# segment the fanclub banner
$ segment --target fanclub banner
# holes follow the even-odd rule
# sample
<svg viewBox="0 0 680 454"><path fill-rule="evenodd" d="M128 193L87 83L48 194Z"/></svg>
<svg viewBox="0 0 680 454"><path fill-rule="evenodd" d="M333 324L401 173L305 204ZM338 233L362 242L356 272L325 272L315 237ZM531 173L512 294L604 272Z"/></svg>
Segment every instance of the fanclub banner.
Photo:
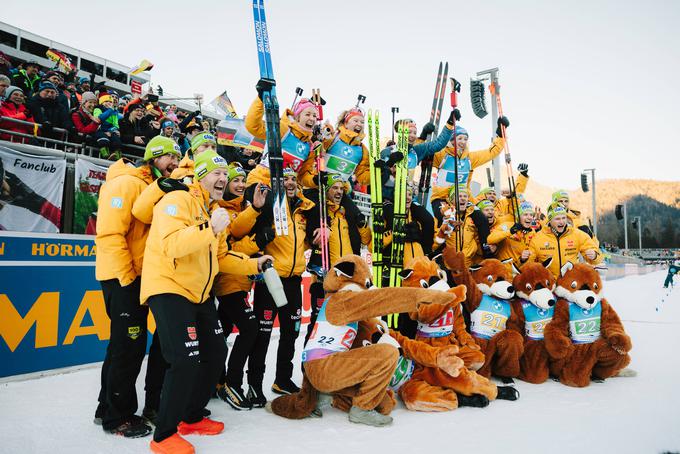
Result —
<svg viewBox="0 0 680 454"><path fill-rule="evenodd" d="M66 166L66 158L59 157L35 156L19 152L0 146L0 230L28 232L43 232L54 233L59 232L61 225L61 213Z"/></svg>
<svg viewBox="0 0 680 454"><path fill-rule="evenodd" d="M78 158L75 164L75 197L74 208L73 231L78 234L89 234L94 235L96 232L96 217L98 209L98 196L101 185L104 183L108 167L96 164L86 159Z"/></svg>

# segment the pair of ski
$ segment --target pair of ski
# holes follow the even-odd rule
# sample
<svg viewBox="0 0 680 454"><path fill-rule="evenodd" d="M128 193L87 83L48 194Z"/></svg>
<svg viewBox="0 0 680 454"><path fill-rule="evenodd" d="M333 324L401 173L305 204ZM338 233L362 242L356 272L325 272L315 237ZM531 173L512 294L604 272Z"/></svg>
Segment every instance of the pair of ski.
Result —
<svg viewBox="0 0 680 454"><path fill-rule="evenodd" d="M383 235L385 231L382 192L382 169L373 163L381 159L380 140L379 111L368 110L368 125L370 185L373 239L372 252L373 278L376 285L382 287L385 280L389 277L388 286L399 286L399 278L398 273L403 266L404 239L405 235L404 228L406 217L406 198L408 171L407 165L408 159L408 126L402 123L398 129L398 138L396 151L401 152L404 158L396 164L394 195L394 211L392 231L392 245L389 261L383 261Z"/></svg>
<svg viewBox="0 0 680 454"><path fill-rule="evenodd" d="M271 185L273 200L273 213L276 236L288 235L288 224L287 201L285 189L283 185L283 158L282 154L279 118L279 106L275 88L275 82L270 51L270 43L267 28L264 4L264 0L253 0L253 6L254 24L260 73L260 78L271 84L271 88L263 91L262 96L264 107L265 115L267 150L271 179Z"/></svg>
<svg viewBox="0 0 680 454"><path fill-rule="evenodd" d="M443 63L440 61L434 95L431 108L430 123L434 124L435 128L434 132L426 140L431 140L436 137L439 127L441 114L448 76L448 61L445 65L443 70ZM421 205L425 205L431 188L431 178L433 163L433 157L428 155L421 163L421 173L418 188L418 200Z"/></svg>

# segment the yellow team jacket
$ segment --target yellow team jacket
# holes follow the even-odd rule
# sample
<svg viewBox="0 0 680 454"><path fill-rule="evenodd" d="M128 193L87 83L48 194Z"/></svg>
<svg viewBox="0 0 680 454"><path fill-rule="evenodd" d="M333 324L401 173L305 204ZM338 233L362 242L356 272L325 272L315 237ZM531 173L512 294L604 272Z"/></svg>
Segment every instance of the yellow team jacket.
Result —
<svg viewBox="0 0 680 454"><path fill-rule="evenodd" d="M494 206L496 218L504 222L509 221L514 218L512 206L513 202L511 198L503 197L499 192L497 195L497 199ZM523 194L526 190L529 178L521 174L518 174L515 186L515 190L516 194ZM474 200L475 205L486 197L480 194Z"/></svg>
<svg viewBox="0 0 680 454"><path fill-rule="evenodd" d="M579 254L581 254L586 262L594 265L602 262L603 257L596 243L586 233L571 226L567 225L565 232L558 238L549 226L545 225L534 235L529 244L530 249L532 254L529 260L542 262L551 257L554 259L548 268L555 277L559 277L561 267L568 262L577 263ZM591 261L586 259L584 254L587 249L593 249L597 254L595 260Z"/></svg>
<svg viewBox="0 0 680 454"><path fill-rule="evenodd" d="M251 105L245 119L245 125L247 130L255 137L266 140L266 126L263 120L264 110L263 102L257 97ZM293 112L288 108L280 119L280 135L282 139L289 131L302 141L311 143L312 136L311 132L303 131L296 123L291 123L289 117L293 117ZM309 156L301 166L298 172L298 183L305 187L313 187L315 156L311 150ZM259 163L248 175L247 180L248 186L259 182L268 186L271 184L269 168Z"/></svg>
<svg viewBox="0 0 680 454"><path fill-rule="evenodd" d="M304 253L308 248L305 240L306 234L306 217L305 212L311 209L316 205L300 193L298 193L295 205L291 210L291 200L288 198L287 214L288 212L288 235L276 236L274 240L268 244L263 252L274 257L274 268L281 277L301 276L305 269L306 265ZM255 242L255 235L243 238L240 247L246 250L258 249Z"/></svg>
<svg viewBox="0 0 680 454"><path fill-rule="evenodd" d="M151 225L152 221L154 205L166 194L158 186L157 181L152 182L154 183L149 184L139 196L135 202L132 211L133 216L143 223ZM171 178L178 179L182 179L185 177L193 177L194 171L194 163L187 154L180 162L178 167L171 173Z"/></svg>
<svg viewBox="0 0 680 454"><path fill-rule="evenodd" d="M527 233L521 231L511 234L510 230L513 226L515 222L502 222L494 227L487 238L487 243L497 245L498 248L495 255L498 260L504 260L512 257L515 266L520 267L525 263L532 261L529 257L526 262L521 262L521 255L523 251L529 249L529 244L532 239L536 235L536 231L532 230Z"/></svg>
<svg viewBox="0 0 680 454"><path fill-rule="evenodd" d="M244 239L250 232L254 226L259 214L250 204L243 210L243 197L238 197L228 201L221 200L217 202L219 206L225 208L229 212L231 222L229 226L230 232L226 239L230 244L232 250L250 256L258 252L258 249L255 243ZM215 296L221 296L242 291L248 292L252 288L252 283L247 276L223 273L219 272L215 279L213 289Z"/></svg>
<svg viewBox="0 0 680 454"><path fill-rule="evenodd" d="M258 273L257 260L230 250L226 241L226 232L222 232L216 237L210 225L209 196L197 181L190 185L190 191L176 191L166 194L155 206L153 212L153 220L146 246L143 265L141 292L142 305L151 296L164 293L178 294L197 304L201 304L209 298L214 279L218 272L246 275Z"/></svg>
<svg viewBox="0 0 680 454"><path fill-rule="evenodd" d="M468 189L470 186L474 169L490 161L502 152L504 145L504 138L496 137L489 148L482 150L469 152L466 148L458 159L470 158L471 170L468 179ZM454 147L448 146L435 154L433 158L433 168L439 169L446 155L454 156ZM443 199L447 199L448 195L449 186L433 186L431 200Z"/></svg>
<svg viewBox="0 0 680 454"><path fill-rule="evenodd" d="M100 188L95 242L97 251L96 260L96 279L100 281L118 279L121 286L126 286L133 282L141 273L145 244L149 230L147 225L133 217L132 208L136 200L143 191L153 180L152 172L148 165L137 168L121 159L114 163L108 170L105 183Z"/></svg>
<svg viewBox="0 0 680 454"><path fill-rule="evenodd" d="M344 255L353 253L349 232L349 226L345 216L345 212L343 207L327 202L327 211L329 219L329 224L330 234L328 239L330 264L333 264ZM372 237L370 227L358 228L361 240L361 244L370 245Z"/></svg>

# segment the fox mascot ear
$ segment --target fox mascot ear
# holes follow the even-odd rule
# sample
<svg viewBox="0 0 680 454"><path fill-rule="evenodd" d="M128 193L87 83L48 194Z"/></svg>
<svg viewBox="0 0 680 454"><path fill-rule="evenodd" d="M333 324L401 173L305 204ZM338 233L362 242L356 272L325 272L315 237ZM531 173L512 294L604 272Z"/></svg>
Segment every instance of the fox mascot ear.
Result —
<svg viewBox="0 0 680 454"><path fill-rule="evenodd" d="M560 270L560 274L563 278L567 272L573 268L573 264L572 262L568 262L564 264Z"/></svg>
<svg viewBox="0 0 680 454"><path fill-rule="evenodd" d="M473 265L469 267L469 271L473 272L478 270L482 268L482 265L478 265L480 264L476 265Z"/></svg>
<svg viewBox="0 0 680 454"><path fill-rule="evenodd" d="M516 266L514 262L511 264L513 276L515 276L521 274L521 270Z"/></svg>
<svg viewBox="0 0 680 454"><path fill-rule="evenodd" d="M398 274L401 278L403 280L407 279L413 274L414 270L412 269L402 269L402 270L398 272Z"/></svg>
<svg viewBox="0 0 680 454"><path fill-rule="evenodd" d="M341 262L335 265L334 268L336 276L343 276L349 279L352 278L355 271L355 264L351 262L347 261L345 262Z"/></svg>
<svg viewBox="0 0 680 454"><path fill-rule="evenodd" d="M549 257L549 258L542 262L543 267L548 268L551 264L553 260L553 257Z"/></svg>

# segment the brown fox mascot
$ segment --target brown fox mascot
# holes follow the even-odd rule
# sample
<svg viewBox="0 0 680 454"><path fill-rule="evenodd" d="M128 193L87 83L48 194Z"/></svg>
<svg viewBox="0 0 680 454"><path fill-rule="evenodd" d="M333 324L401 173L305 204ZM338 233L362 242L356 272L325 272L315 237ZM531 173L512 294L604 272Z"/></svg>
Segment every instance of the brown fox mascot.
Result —
<svg viewBox="0 0 680 454"><path fill-rule="evenodd" d="M415 339L418 345L437 347L451 346L460 349L459 354L467 367L453 375L440 368L421 363L416 365L412 376L399 390L399 394L408 409L422 411L441 411L452 410L460 406L484 407L497 398L507 400L516 400L520 394L512 387L498 387L488 379L473 371L484 363L484 358L466 329L459 303L451 307L430 305L421 307L415 312L409 313L410 317L418 322L418 326ZM426 257L419 257L412 260L401 273L403 286L446 290L449 288L445 275L434 262ZM463 301L466 293L465 285L460 285L447 291L463 295L457 301ZM392 336L402 343L405 336L393 331Z"/></svg>
<svg viewBox="0 0 680 454"><path fill-rule="evenodd" d="M552 260L552 257L542 264L534 262L527 263L519 269L513 264L513 270L516 274L512 281L517 297L512 301L513 311L513 324L524 328L524 351L520 361L520 379L534 384L543 383L548 379L550 371L550 359L544 343L544 331L547 324L552 320L556 299L553 293L557 282L551 272L547 268Z"/></svg>
<svg viewBox="0 0 680 454"><path fill-rule="evenodd" d="M551 358L555 361L552 370L562 383L576 387L585 387L590 383L591 377L602 380L617 375L633 375L634 371L627 370L621 373L630 361L629 351L632 347L631 339L625 332L622 323L614 310L601 295L602 285L600 276L596 269L583 263L574 265L569 262L562 267L555 292L559 298L556 304L552 321L545 327L545 346Z"/></svg>
<svg viewBox="0 0 680 454"><path fill-rule="evenodd" d="M386 414L385 407L393 406L393 400L387 391L399 358L399 351L394 345L378 344L352 349L357 334L358 322L365 321L391 313L414 312L424 305L434 304L446 306L456 299L455 294L420 288L394 288L372 289L371 270L359 256L349 254L339 259L333 266L324 280L324 288L327 295L302 356L305 372L301 392L277 398L267 407L275 414L292 419L298 419L310 416L317 406L318 393L350 395L353 401L349 413L349 421L376 426L383 426L392 423L392 418Z"/></svg>
<svg viewBox="0 0 680 454"><path fill-rule="evenodd" d="M512 316L513 312L509 299L514 296L514 288L511 281L510 272L504 262L494 259L483 260L479 265L473 265L469 272L465 265L465 258L463 254L446 247L443 252L443 259L446 267L450 270L455 283L465 285L467 289L467 297L464 304L471 317L470 331L485 356L485 362L477 372L488 379L492 373L506 382L512 382L512 377L518 377L520 373L519 361L523 351L522 327L512 323L517 318Z"/></svg>

